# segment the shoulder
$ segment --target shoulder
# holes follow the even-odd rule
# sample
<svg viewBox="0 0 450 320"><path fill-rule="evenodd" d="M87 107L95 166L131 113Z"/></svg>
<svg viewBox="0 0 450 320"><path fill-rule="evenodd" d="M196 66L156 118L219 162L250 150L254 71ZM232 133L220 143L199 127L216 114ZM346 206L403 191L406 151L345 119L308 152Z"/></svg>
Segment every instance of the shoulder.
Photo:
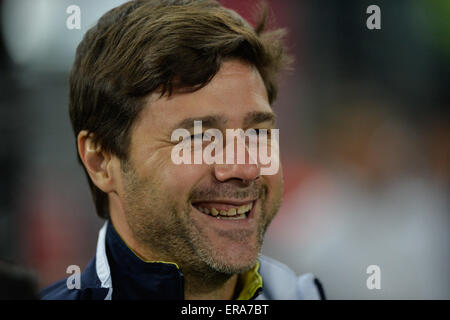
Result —
<svg viewBox="0 0 450 320"><path fill-rule="evenodd" d="M263 289L259 299L282 300L320 300L325 299L325 296L323 288L320 282L312 273L308 273L298 276L294 271L284 264L276 260L263 255L259 257L260 265L259 272L263 279Z"/></svg>
<svg viewBox="0 0 450 320"><path fill-rule="evenodd" d="M94 257L88 265L85 270L80 276L80 288L75 288L71 289L67 284L68 277L59 281L42 290L40 296L42 300L104 300L111 293L109 288L102 287L96 271L95 264L96 260Z"/></svg>
<svg viewBox="0 0 450 320"><path fill-rule="evenodd" d="M78 300L80 295L80 290L75 289L71 290L67 287L66 279L63 279L49 286L41 291L40 295L42 300Z"/></svg>

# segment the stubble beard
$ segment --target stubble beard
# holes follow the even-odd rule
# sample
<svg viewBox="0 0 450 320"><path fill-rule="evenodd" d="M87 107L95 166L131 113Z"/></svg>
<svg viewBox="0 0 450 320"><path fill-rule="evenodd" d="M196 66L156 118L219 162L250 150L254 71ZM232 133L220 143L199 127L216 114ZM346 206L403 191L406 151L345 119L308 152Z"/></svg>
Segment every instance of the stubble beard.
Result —
<svg viewBox="0 0 450 320"><path fill-rule="evenodd" d="M227 258L212 246L203 231L204 226L196 225L189 216L193 214L191 204L189 200L180 210L177 201L163 190L159 181L150 181L146 179L140 179L134 169L129 164L123 172L123 177L125 194L124 205L126 219L133 234L138 243L155 255L155 260L161 261L174 262L180 266L184 274L210 281L215 280L221 282L225 281L233 275L245 272L252 268L256 263L262 244L265 232L279 207L281 199L271 208L267 210L265 202L268 188L261 188L263 191L260 198L262 210L255 236L241 230L232 231L222 235L237 241L244 241L249 237L256 236L256 240L251 250L254 254L245 261L242 261L239 265L227 263Z"/></svg>

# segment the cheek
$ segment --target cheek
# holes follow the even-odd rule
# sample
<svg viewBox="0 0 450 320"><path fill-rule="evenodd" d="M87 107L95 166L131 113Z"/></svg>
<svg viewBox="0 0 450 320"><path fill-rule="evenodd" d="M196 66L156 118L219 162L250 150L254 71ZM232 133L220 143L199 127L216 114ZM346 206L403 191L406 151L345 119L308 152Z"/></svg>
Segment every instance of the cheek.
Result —
<svg viewBox="0 0 450 320"><path fill-rule="evenodd" d="M281 201L284 189L283 182L283 175L281 167L277 174L273 175L271 175L263 176L268 187L267 201Z"/></svg>
<svg viewBox="0 0 450 320"><path fill-rule="evenodd" d="M182 164L176 165L171 162L166 165L164 169L160 169L160 176L167 192L183 201L185 201L190 194L193 188L208 172L208 166L204 165Z"/></svg>
<svg viewBox="0 0 450 320"><path fill-rule="evenodd" d="M273 175L267 175L263 177L265 177L267 182L271 187L276 188L282 188L283 186L283 171L281 167L281 165L277 173Z"/></svg>
<svg viewBox="0 0 450 320"><path fill-rule="evenodd" d="M181 164L177 165L172 162L171 155L172 148L167 147L154 150L143 150L141 153L135 152L135 164L140 163L139 173L152 183L158 187L157 194L163 199L176 199L176 202L185 202L195 184L203 178L209 171L208 165Z"/></svg>

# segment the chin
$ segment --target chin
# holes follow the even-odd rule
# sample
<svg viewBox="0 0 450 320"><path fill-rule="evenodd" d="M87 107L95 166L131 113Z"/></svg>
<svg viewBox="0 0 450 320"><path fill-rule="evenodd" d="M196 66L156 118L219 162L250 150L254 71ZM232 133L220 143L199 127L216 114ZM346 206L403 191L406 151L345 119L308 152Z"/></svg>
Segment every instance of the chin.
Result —
<svg viewBox="0 0 450 320"><path fill-rule="evenodd" d="M217 260L213 258L208 261L205 261L211 269L215 272L223 274L231 275L240 274L245 272L249 270L255 265L256 261L256 257L253 258L246 261L238 261L240 262L232 261L225 261Z"/></svg>
<svg viewBox="0 0 450 320"><path fill-rule="evenodd" d="M235 274L239 274L247 271L253 267L257 261L261 246L256 243L250 246L248 242L246 243L229 245L224 248L223 246L209 249L210 254L206 256L203 256L203 260L210 268L216 272L232 275Z"/></svg>

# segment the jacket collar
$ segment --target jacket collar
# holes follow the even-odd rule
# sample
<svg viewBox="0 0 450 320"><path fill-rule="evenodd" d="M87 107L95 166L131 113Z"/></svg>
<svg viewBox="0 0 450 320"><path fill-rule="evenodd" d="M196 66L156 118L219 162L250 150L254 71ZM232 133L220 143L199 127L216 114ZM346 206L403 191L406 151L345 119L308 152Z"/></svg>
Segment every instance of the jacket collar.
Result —
<svg viewBox="0 0 450 320"><path fill-rule="evenodd" d="M184 299L184 278L182 273L176 264L160 262L146 262L142 260L130 249L127 246L116 231L111 223L107 223L106 236L106 253L108 260L113 287L112 298L124 300L149 299L176 300Z"/></svg>

